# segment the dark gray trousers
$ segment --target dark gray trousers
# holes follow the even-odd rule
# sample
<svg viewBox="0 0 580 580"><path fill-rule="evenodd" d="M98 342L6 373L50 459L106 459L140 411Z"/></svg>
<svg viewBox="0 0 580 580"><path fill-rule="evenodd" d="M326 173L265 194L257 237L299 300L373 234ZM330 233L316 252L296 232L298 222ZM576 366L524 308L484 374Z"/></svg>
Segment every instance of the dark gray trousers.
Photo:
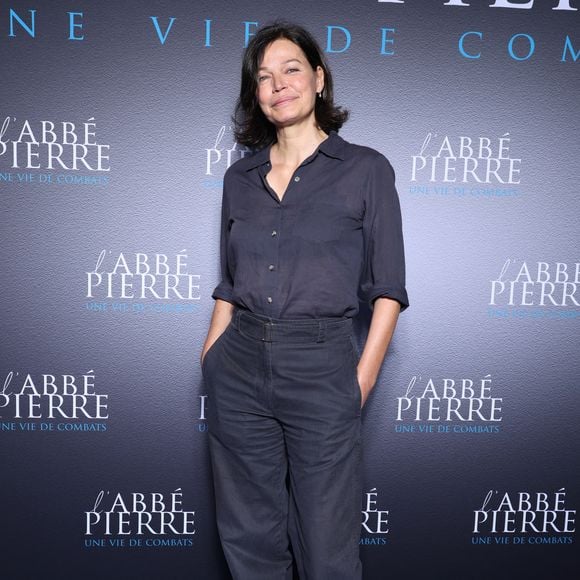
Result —
<svg viewBox="0 0 580 580"><path fill-rule="evenodd" d="M208 389L208 422L218 528L224 552L234 580L291 580L295 565L301 580L360 580L362 576L359 548L361 518L360 393L356 372L358 354L352 333L352 320L347 318L296 320L276 320L235 308L231 323L206 354L202 369Z"/></svg>

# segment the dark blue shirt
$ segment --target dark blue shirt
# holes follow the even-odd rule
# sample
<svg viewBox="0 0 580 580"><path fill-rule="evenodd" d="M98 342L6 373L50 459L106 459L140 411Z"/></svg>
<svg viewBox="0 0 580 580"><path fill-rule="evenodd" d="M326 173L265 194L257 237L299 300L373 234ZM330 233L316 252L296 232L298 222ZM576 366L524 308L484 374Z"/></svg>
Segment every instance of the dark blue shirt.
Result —
<svg viewBox="0 0 580 580"><path fill-rule="evenodd" d="M404 310L408 305L400 208L393 169L385 157L373 149L348 143L334 131L296 170L281 201L268 184L266 177L270 169L270 146L238 161L229 168L224 177L221 234L221 281L212 294L213 298L227 301L258 314L284 319L298 319L318 317L354 317L359 311L359 300L372 304L377 297L383 296L397 300Z"/></svg>

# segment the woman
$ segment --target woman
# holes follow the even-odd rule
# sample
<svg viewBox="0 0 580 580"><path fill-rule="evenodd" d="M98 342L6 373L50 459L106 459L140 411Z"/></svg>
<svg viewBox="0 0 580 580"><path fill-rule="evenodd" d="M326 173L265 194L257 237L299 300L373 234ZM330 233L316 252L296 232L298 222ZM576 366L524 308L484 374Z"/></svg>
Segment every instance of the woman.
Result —
<svg viewBox="0 0 580 580"><path fill-rule="evenodd" d="M392 167L381 153L345 142L337 133L348 115L333 103L332 79L320 47L303 28L279 23L260 29L245 50L241 90L235 116L238 142L260 151L231 165L224 178L221 239L221 281L214 291L215 306L202 354L202 370L210 391L208 418L219 535L232 576L237 580L291 580L294 566L302 580L357 580L362 576L359 548L361 513L360 413L377 377L401 309L407 307L400 211ZM357 314L359 298L370 304L374 314L360 361L352 331L352 318Z"/></svg>

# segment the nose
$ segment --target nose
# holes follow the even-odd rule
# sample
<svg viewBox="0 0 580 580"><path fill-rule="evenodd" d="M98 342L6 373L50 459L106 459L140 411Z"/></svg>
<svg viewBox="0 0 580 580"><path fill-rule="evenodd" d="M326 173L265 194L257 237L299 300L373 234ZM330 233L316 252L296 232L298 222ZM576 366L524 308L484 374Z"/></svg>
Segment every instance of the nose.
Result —
<svg viewBox="0 0 580 580"><path fill-rule="evenodd" d="M273 75L272 82L272 91L273 93L277 93L286 88L286 84L284 83L283 78L277 75Z"/></svg>

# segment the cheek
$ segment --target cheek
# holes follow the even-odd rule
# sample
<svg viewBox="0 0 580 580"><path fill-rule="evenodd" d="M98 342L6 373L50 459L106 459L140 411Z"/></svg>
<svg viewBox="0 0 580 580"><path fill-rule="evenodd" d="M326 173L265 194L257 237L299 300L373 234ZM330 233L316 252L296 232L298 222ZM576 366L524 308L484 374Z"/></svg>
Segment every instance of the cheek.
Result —
<svg viewBox="0 0 580 580"><path fill-rule="evenodd" d="M304 79L302 83L301 84L301 92L304 94L310 94L311 96L316 94L316 80L314 79Z"/></svg>
<svg viewBox="0 0 580 580"><path fill-rule="evenodd" d="M257 89L256 93L256 97L259 105L261 109L263 109L268 106L268 99L270 95L270 93L265 86L262 86Z"/></svg>

